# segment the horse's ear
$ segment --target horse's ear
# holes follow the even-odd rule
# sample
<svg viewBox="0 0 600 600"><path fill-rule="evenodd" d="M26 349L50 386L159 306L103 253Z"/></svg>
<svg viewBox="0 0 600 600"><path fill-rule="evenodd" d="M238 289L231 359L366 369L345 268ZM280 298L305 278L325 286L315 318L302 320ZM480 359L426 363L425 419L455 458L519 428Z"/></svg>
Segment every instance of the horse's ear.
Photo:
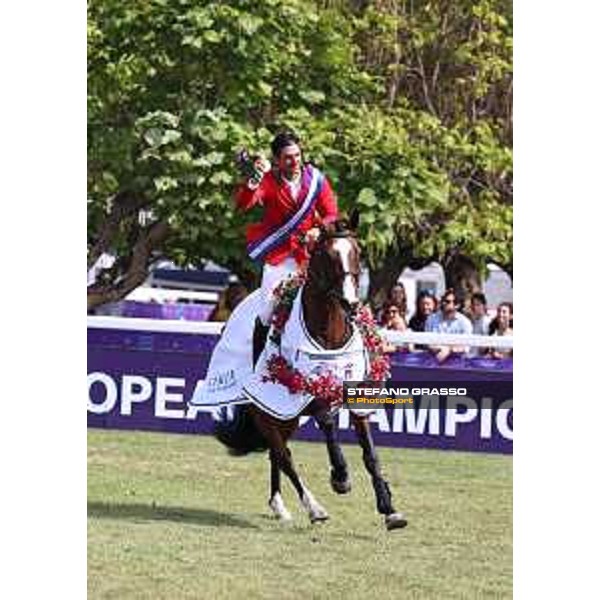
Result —
<svg viewBox="0 0 600 600"><path fill-rule="evenodd" d="M350 214L349 221L349 226L351 230L355 231L358 229L360 217L357 207L353 208Z"/></svg>

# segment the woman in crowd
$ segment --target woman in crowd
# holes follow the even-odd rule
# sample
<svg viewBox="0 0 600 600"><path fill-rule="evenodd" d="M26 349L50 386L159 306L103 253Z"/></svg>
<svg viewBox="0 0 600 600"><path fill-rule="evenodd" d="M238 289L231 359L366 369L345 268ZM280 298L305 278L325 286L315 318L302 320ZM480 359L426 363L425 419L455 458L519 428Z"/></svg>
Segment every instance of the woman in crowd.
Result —
<svg viewBox="0 0 600 600"><path fill-rule="evenodd" d="M403 331L407 329L406 321L401 306L391 301L387 301L384 305L382 313L382 317L381 324L383 328L399 331Z"/></svg>
<svg viewBox="0 0 600 600"><path fill-rule="evenodd" d="M408 323L408 326L411 331L420 332L424 331L427 318L437 310L437 302L435 297L431 291L427 290L423 290L418 295L416 303L416 309L415 313Z"/></svg>
<svg viewBox="0 0 600 600"><path fill-rule="evenodd" d="M390 291L388 295L387 302L390 304L395 305L398 309L402 318L406 325L407 313L407 296L406 291L404 285L399 281Z"/></svg>
<svg viewBox="0 0 600 600"><path fill-rule="evenodd" d="M407 324L405 318L406 298L404 298L404 313L402 305L398 304L391 300L385 302L382 312L382 316L380 324L382 328L390 330L401 331L407 331ZM401 345L397 346L388 342L384 342L385 352L392 352L400 350L406 350L409 348L405 345Z"/></svg>
<svg viewBox="0 0 600 600"><path fill-rule="evenodd" d="M498 305L496 317L491 321L489 329L489 335L494 336L513 336L513 305L509 302L503 302ZM488 355L495 358L513 357L513 353L512 349L502 349L497 348L489 350Z"/></svg>
<svg viewBox="0 0 600 600"><path fill-rule="evenodd" d="M427 318L437 310L438 306L437 299L431 291L427 290L422 290L417 297L415 313L408 323L408 328L412 331L417 332L421 332L425 331L425 325ZM427 350L429 346L416 344L410 347L410 351L416 351Z"/></svg>

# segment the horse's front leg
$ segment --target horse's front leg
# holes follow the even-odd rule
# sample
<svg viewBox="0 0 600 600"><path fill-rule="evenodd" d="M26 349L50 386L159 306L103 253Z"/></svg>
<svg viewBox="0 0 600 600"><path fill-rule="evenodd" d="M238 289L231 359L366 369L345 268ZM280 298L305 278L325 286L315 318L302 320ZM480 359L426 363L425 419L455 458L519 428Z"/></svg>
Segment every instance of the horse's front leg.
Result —
<svg viewBox="0 0 600 600"><path fill-rule="evenodd" d="M328 520L329 516L325 509L314 497L312 493L299 476L292 459L291 452L285 444L280 447L272 448L280 469L287 475L297 492L302 505L306 510L312 523Z"/></svg>
<svg viewBox="0 0 600 600"><path fill-rule="evenodd" d="M268 504L271 509L277 518L283 521L291 521L293 518L285 506L281 493L281 482L280 469L277 463L276 457L272 451L270 451L269 456L271 468L271 495Z"/></svg>
<svg viewBox="0 0 600 600"><path fill-rule="evenodd" d="M320 429L323 433L325 437L331 469L330 474L330 482L333 490L339 494L345 494L351 491L351 481L349 476L348 467L337 436L337 430L334 417L330 411L321 411L314 414L314 416Z"/></svg>
<svg viewBox="0 0 600 600"><path fill-rule="evenodd" d="M251 406L251 411L257 427L269 444L272 463L289 478L297 493L303 507L307 510L311 522L326 521L329 517L328 513L316 500L309 489L301 480L292 461L291 453L287 446L287 439L297 427L298 421L290 422L285 425Z"/></svg>
<svg viewBox="0 0 600 600"><path fill-rule="evenodd" d="M385 516L385 523L388 530L405 527L407 525L407 521L402 513L395 512L392 502L392 495L387 481L383 478L378 457L376 453L367 416L361 416L351 413L351 418L361 447L363 452L363 462L372 479L372 483L376 498L378 512Z"/></svg>

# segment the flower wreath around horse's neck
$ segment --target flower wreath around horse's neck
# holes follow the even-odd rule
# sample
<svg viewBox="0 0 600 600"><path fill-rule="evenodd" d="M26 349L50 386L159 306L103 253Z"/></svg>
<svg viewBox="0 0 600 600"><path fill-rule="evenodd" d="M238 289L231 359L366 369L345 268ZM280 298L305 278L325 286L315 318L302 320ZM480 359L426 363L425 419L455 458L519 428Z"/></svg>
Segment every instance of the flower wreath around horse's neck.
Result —
<svg viewBox="0 0 600 600"><path fill-rule="evenodd" d="M330 405L340 405L343 400L343 383L330 372L318 376L308 377L296 369L280 354L274 354L267 361L267 372L262 379L266 382L278 383L286 387L293 394L304 393L312 396L320 402ZM377 329L375 321L369 308L361 303L355 319L363 338L364 343L369 355L370 369L367 380L372 381L385 381L390 375L390 362L383 349L383 341ZM294 301L300 288L306 282L306 275L301 272L278 285L274 292L276 306L271 321L271 332L270 339L280 347L282 333L289 318Z"/></svg>

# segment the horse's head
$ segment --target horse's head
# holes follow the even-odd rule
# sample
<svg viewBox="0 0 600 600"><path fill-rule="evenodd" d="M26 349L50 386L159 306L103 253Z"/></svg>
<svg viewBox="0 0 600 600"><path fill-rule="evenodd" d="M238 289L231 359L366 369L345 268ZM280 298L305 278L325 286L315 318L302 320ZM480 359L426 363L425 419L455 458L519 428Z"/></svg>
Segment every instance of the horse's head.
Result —
<svg viewBox="0 0 600 600"><path fill-rule="evenodd" d="M349 219L341 219L321 227L321 233L312 254L308 270L308 281L313 288L328 298L338 300L346 312L353 313L358 306L359 298L360 252L356 237L356 228L358 224L358 212L354 211Z"/></svg>

